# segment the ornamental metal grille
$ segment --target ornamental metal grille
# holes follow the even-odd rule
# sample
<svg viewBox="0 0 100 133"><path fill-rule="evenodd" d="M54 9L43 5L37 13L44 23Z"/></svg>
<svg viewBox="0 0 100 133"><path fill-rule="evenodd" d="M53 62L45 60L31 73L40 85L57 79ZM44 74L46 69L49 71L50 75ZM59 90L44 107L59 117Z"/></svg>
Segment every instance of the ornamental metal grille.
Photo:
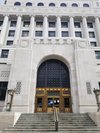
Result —
<svg viewBox="0 0 100 133"><path fill-rule="evenodd" d="M70 88L70 84L69 73L68 67L62 62L58 60L54 59L49 59L51 60L48 60L42 63L39 68L38 70L37 77L37 88L41 88L52 87L50 88L54 87L58 87L63 88L61 87L66 88L64 87L69 88Z"/></svg>

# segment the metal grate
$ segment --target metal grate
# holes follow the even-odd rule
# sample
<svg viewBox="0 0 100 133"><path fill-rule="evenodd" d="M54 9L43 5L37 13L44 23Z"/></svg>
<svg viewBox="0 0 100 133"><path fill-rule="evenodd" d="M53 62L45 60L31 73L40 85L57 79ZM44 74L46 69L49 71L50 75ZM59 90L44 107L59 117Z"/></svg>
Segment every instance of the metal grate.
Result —
<svg viewBox="0 0 100 133"><path fill-rule="evenodd" d="M50 87L65 87L70 88L70 84L69 73L68 67L62 62L58 60L54 59L49 59L51 60L48 60L42 63L39 68L38 70L37 79L37 88Z"/></svg>

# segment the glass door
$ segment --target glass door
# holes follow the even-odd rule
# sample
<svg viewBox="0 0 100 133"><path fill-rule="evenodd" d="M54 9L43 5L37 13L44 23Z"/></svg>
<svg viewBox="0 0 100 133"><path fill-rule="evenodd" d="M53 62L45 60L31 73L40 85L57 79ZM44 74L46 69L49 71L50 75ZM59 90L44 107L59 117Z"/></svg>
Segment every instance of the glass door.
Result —
<svg viewBox="0 0 100 133"><path fill-rule="evenodd" d="M59 112L59 97L48 97L48 101L47 112L53 112L53 107L56 107Z"/></svg>

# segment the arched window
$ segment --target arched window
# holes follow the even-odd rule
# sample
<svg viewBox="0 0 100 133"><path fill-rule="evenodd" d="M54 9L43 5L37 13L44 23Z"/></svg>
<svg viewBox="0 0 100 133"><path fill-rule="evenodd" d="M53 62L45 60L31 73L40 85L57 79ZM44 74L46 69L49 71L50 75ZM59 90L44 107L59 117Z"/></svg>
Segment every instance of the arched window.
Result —
<svg viewBox="0 0 100 133"><path fill-rule="evenodd" d="M44 4L42 3L38 3L37 6L44 6Z"/></svg>
<svg viewBox="0 0 100 133"><path fill-rule="evenodd" d="M16 6L20 6L22 4L19 2L15 2L14 5Z"/></svg>
<svg viewBox="0 0 100 133"><path fill-rule="evenodd" d="M64 3L61 3L60 5L61 7L65 7L68 6Z"/></svg>
<svg viewBox="0 0 100 133"><path fill-rule="evenodd" d="M51 7L55 7L55 4L54 3L50 3L49 6Z"/></svg>
<svg viewBox="0 0 100 133"><path fill-rule="evenodd" d="M70 88L70 81L69 70L67 66L62 62L56 59L51 59L47 60L40 65L37 73L37 88L47 88L51 87L50 88L54 87L65 88Z"/></svg>
<svg viewBox="0 0 100 133"><path fill-rule="evenodd" d="M89 4L85 3L84 5L83 3L83 7L89 7Z"/></svg>
<svg viewBox="0 0 100 133"><path fill-rule="evenodd" d="M33 3L30 2L26 3L26 6L32 6L32 4Z"/></svg>
<svg viewBox="0 0 100 133"><path fill-rule="evenodd" d="M72 7L78 7L78 4L74 3L73 2Z"/></svg>

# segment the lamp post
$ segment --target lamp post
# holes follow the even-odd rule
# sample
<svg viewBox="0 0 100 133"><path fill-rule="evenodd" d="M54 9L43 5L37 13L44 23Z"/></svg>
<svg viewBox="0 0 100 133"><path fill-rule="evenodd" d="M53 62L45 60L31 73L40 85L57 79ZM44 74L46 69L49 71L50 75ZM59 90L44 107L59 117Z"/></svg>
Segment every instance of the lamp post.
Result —
<svg viewBox="0 0 100 133"><path fill-rule="evenodd" d="M93 91L95 95L98 108L97 111L98 113L100 110L100 90L99 89L95 89L94 87L94 91Z"/></svg>
<svg viewBox="0 0 100 133"><path fill-rule="evenodd" d="M9 91L8 89L8 95L10 95L10 101L7 103L6 108L7 111L11 111L12 104L13 100L13 98L15 91L14 89L10 89Z"/></svg>

